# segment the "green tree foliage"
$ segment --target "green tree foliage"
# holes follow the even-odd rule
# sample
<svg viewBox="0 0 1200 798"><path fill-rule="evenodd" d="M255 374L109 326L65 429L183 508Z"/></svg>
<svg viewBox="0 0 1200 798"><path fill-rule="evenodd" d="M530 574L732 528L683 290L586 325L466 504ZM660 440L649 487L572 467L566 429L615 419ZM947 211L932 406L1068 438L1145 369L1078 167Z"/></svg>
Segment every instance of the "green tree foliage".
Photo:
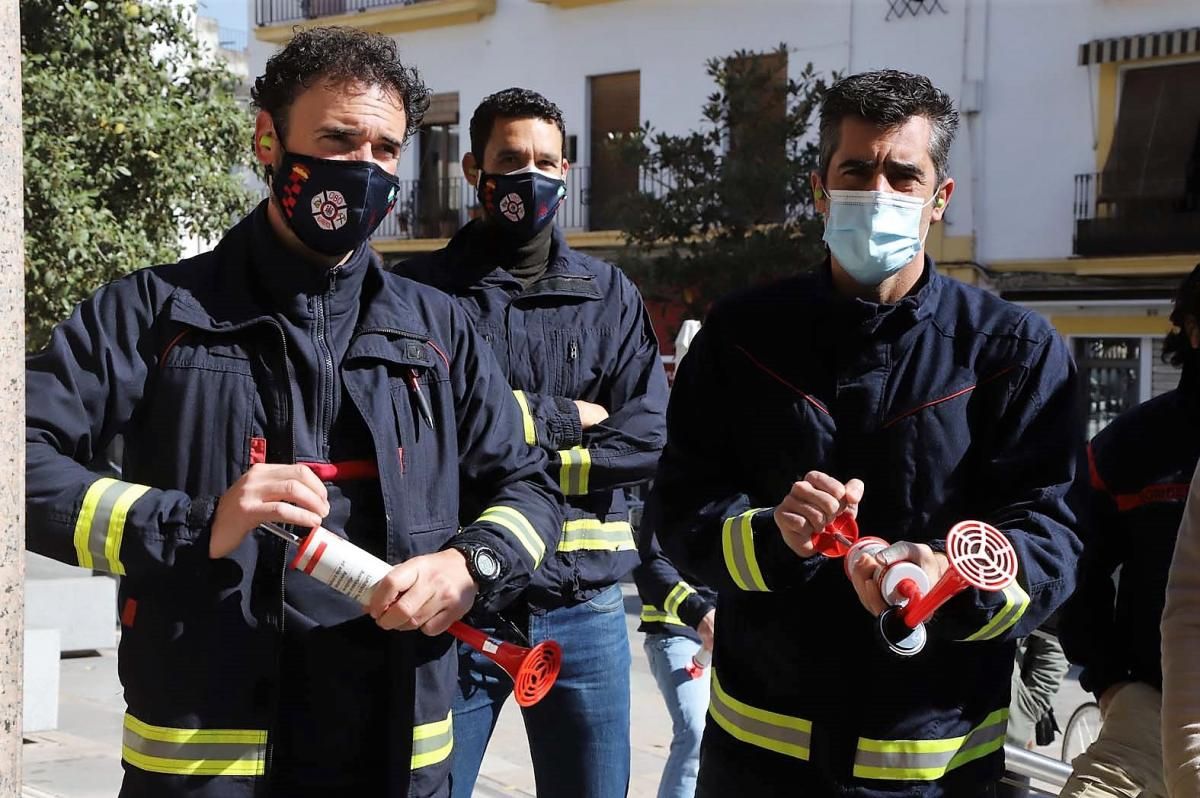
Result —
<svg viewBox="0 0 1200 798"><path fill-rule="evenodd" d="M794 78L787 75L787 47L783 44L766 54L743 50L706 62L706 71L717 86L702 108L703 128L679 136L655 131L648 122L635 136L613 143L626 161L639 167L642 192L624 198L623 225L628 244L619 261L649 299L683 303L691 317L701 317L713 300L728 292L769 279L801 271L822 259L821 224L813 208L808 179L819 163L815 134L819 108L828 84L809 64Z"/></svg>
<svg viewBox="0 0 1200 798"><path fill-rule="evenodd" d="M58 0L21 0L26 262L26 334L31 350L43 346L53 325L67 316L75 304L104 283L137 268L178 259L182 234L214 238L253 202L235 169L247 164L252 121L234 98L235 76L200 45L180 9L167 3Z"/></svg>

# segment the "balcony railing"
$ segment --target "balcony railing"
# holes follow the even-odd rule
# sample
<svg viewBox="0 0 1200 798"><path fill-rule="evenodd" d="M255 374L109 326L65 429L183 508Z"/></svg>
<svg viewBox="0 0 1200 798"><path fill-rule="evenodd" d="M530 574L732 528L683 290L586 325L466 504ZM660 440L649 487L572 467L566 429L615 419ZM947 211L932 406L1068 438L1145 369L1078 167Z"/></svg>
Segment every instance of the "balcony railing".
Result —
<svg viewBox="0 0 1200 798"><path fill-rule="evenodd" d="M376 231L374 239L448 238L479 213L476 190L462 177L433 180L402 180L396 207ZM571 167L567 180L567 195L558 211L557 222L562 229L575 232L605 229L612 225L594 225L592 217L599 204L619 204L624 195L615 193L607 197L595 196L591 189L591 169L587 167ZM636 181L636 192L661 196L670 186L669 179L643 172ZM604 218L611 218L611 214L605 213Z"/></svg>
<svg viewBox="0 0 1200 798"><path fill-rule="evenodd" d="M1082 256L1122 256L1194 252L1200 249L1200 196L1195 188L1181 199L1165 199L1133 195L1127 190L1116 197L1103 172L1075 175L1074 212L1074 254Z"/></svg>
<svg viewBox="0 0 1200 798"><path fill-rule="evenodd" d="M256 0L256 22L260 26L313 19L322 17L367 11L376 8L414 5L429 0Z"/></svg>

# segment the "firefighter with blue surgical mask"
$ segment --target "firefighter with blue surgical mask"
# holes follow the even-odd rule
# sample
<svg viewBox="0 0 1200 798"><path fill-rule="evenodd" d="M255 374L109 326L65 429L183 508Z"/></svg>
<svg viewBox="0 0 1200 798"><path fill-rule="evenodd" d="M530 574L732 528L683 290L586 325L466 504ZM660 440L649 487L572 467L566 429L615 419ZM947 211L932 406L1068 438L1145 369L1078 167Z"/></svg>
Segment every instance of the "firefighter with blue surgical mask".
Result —
<svg viewBox="0 0 1200 798"><path fill-rule="evenodd" d="M959 118L949 97L921 76L884 70L849 76L830 87L821 109L819 170L811 179L830 255L813 270L726 298L715 304L676 375L668 418L668 438L647 510L667 557L719 592L709 714L702 745L696 796L854 795L869 798L991 797L1000 778L1015 640L1032 632L1070 594L1080 545L1069 490L1075 478L1079 423L1074 365L1063 342L1045 318L940 274L924 248L930 225L941 222L954 190L947 159ZM934 584L948 571L947 532L969 518L996 526L1016 551L1018 578L995 593L971 587L948 601L928 625L925 648L902 659L880 641L878 618L888 607L875 578L882 568L913 562ZM848 513L864 534L896 542L848 563L828 555L816 535Z"/></svg>

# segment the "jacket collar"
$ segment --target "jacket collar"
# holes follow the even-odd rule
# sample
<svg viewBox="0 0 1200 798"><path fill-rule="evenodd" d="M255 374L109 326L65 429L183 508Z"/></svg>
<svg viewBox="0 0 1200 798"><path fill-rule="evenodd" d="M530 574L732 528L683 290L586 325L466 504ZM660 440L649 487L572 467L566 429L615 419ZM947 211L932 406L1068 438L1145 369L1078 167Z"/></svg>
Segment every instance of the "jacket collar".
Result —
<svg viewBox="0 0 1200 798"><path fill-rule="evenodd" d="M229 332L260 323L274 321L271 295L263 286L253 262L257 248L263 246L255 237L274 234L268 229L255 223L255 215L265 211L265 202L233 227L211 252L196 258L198 268L203 258L212 258L215 262L209 278L204 276L173 294L167 315L171 320L210 332ZM429 338L428 325L404 295L402 288L409 283L385 274L378 255L365 246L362 252L361 274L359 330L399 331L415 337Z"/></svg>
<svg viewBox="0 0 1200 798"><path fill-rule="evenodd" d="M855 297L847 297L838 292L833 284L831 263L828 255L818 271L818 280L823 289L829 296L829 312L836 318L840 317L848 328L856 328L863 334L869 335L889 331L901 332L917 325L935 315L946 277L940 275L932 258L926 254L923 272L913 289L899 301L890 304L874 302Z"/></svg>
<svg viewBox="0 0 1200 798"><path fill-rule="evenodd" d="M585 266L585 260L569 247L560 228L554 227L547 271L522 292L519 282L506 271L489 259L485 250L479 243L482 237L482 220L476 220L461 228L445 248L445 268L451 273L447 280L447 288L453 292L479 292L500 286L506 290L519 292L520 299L542 296L574 297L584 299L599 299L603 295L595 283L595 275Z"/></svg>

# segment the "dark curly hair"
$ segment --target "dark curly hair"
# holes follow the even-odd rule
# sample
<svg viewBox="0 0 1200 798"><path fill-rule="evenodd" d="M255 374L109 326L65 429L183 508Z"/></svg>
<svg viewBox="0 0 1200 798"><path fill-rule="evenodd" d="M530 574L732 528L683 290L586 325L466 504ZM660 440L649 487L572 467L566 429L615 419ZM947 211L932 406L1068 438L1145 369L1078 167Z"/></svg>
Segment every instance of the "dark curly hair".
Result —
<svg viewBox="0 0 1200 798"><path fill-rule="evenodd" d="M517 119L536 118L555 124L561 132L564 152L566 147L565 123L561 109L541 94L528 89L513 87L495 93L484 98L472 115L469 128L472 152L481 166L485 149L497 118Z"/></svg>
<svg viewBox="0 0 1200 798"><path fill-rule="evenodd" d="M897 127L913 116L925 116L932 125L929 150L937 175L939 185L947 176L950 147L959 123L959 116L949 95L934 86L927 77L895 70L878 70L849 76L833 84L825 95L820 113L819 168L822 178L826 177L830 163L839 143L842 120L849 116L857 116L885 130Z"/></svg>
<svg viewBox="0 0 1200 798"><path fill-rule="evenodd" d="M1184 322L1189 316L1200 324L1200 263L1190 273L1181 283L1177 289L1170 318L1173 328L1164 339L1162 355L1162 361L1181 368L1191 358L1193 351Z"/></svg>
<svg viewBox="0 0 1200 798"><path fill-rule="evenodd" d="M288 111L297 96L319 82L344 83L358 82L392 91L402 102L406 117L405 141L419 128L430 103L429 91L415 68L409 67L400 62L395 41L387 36L347 27L319 27L296 32L288 44L267 61L264 74L257 78L251 92L253 107L269 113L280 136L284 136Z"/></svg>

